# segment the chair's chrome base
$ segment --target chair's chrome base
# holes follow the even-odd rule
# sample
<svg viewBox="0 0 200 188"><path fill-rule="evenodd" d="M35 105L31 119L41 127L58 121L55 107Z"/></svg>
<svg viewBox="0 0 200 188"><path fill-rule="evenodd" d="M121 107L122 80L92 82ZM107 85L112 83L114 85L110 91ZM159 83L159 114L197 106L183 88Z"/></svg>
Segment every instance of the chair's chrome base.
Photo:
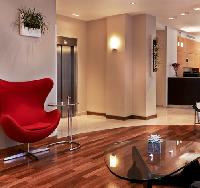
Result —
<svg viewBox="0 0 200 188"><path fill-rule="evenodd" d="M36 149L28 152L24 151L15 155L14 155L4 158L4 162L10 161L16 159L24 157L29 157L35 160L38 160L38 158L35 154L49 151L51 149L47 148L39 148L41 149Z"/></svg>
<svg viewBox="0 0 200 188"><path fill-rule="evenodd" d="M70 142L69 141L70 147L69 151L70 150L71 151L79 149L81 147L80 143L76 142L72 142L74 141Z"/></svg>
<svg viewBox="0 0 200 188"><path fill-rule="evenodd" d="M56 145L63 144L69 144L70 146L68 150L71 151L79 149L81 147L80 143L72 141L68 141L64 140L65 141L61 141L49 144L47 147L48 148Z"/></svg>

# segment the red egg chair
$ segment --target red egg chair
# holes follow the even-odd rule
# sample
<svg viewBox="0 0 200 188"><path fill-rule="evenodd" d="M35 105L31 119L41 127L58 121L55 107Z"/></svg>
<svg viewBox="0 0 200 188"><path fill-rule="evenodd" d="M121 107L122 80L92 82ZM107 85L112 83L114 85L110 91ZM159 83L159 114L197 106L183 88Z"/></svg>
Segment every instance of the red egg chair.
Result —
<svg viewBox="0 0 200 188"><path fill-rule="evenodd" d="M57 109L47 113L44 109L44 105L45 101L53 86L53 81L49 78L45 78L43 79L24 82L11 82L0 80L0 124L8 137L18 142L23 143L28 143L28 151L15 155L8 157L4 159L5 161L10 160L21 157L27 156L31 156L37 159L37 158L34 154L38 152L46 151L49 149L47 148L31 151L33 152L29 151L29 143L32 143L38 141L47 137L56 129L60 119L60 113Z"/></svg>

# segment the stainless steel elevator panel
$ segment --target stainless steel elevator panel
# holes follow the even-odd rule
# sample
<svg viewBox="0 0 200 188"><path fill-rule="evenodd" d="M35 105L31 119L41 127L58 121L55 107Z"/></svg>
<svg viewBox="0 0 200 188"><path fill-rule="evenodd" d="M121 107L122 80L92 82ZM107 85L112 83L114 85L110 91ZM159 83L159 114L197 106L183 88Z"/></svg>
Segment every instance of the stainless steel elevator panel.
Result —
<svg viewBox="0 0 200 188"><path fill-rule="evenodd" d="M76 47L77 41L78 40L64 37L58 37L57 48L57 101L60 102L66 102L67 104L67 97L69 96L71 97L71 101L72 103L76 103L77 93L76 95L77 80L77 76L76 53ZM61 107L60 109L62 113L62 117L67 117L67 108L65 107ZM76 110L74 107L73 112L73 116L75 116Z"/></svg>

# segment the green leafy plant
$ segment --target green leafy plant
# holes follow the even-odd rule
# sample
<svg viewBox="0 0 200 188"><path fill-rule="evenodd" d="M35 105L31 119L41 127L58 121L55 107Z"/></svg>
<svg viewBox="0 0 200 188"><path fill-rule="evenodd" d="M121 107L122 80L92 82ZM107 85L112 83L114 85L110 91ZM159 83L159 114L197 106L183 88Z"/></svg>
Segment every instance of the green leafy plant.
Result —
<svg viewBox="0 0 200 188"><path fill-rule="evenodd" d="M48 26L46 21L45 20L45 16L44 16L39 12L37 12L35 8L33 9L27 9L21 8L23 9L18 9L20 14L20 21L22 25L23 23L25 28L26 27L29 29L40 29L42 34L44 34L47 29L48 31Z"/></svg>
<svg viewBox="0 0 200 188"><path fill-rule="evenodd" d="M153 72L157 72L158 71L159 57L159 46L158 41L159 40L155 39L153 41Z"/></svg>

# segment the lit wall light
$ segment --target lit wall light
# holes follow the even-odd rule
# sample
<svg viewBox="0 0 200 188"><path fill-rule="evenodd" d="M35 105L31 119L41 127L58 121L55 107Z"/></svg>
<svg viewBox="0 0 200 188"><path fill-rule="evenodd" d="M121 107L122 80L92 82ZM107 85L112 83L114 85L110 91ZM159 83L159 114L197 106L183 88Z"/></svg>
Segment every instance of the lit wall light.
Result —
<svg viewBox="0 0 200 188"><path fill-rule="evenodd" d="M198 11L200 11L200 7L197 7L193 8L193 10Z"/></svg>
<svg viewBox="0 0 200 188"><path fill-rule="evenodd" d="M135 2L131 2L130 5L135 5Z"/></svg>
<svg viewBox="0 0 200 188"><path fill-rule="evenodd" d="M181 140L177 140L177 146L183 143L182 142Z"/></svg>
<svg viewBox="0 0 200 188"><path fill-rule="evenodd" d="M72 13L72 16L79 17L81 15L74 13Z"/></svg>
<svg viewBox="0 0 200 188"><path fill-rule="evenodd" d="M178 47L184 47L184 43L183 42L179 42L177 43Z"/></svg>
<svg viewBox="0 0 200 188"><path fill-rule="evenodd" d="M182 41L181 43L181 47L184 47L184 45Z"/></svg>
<svg viewBox="0 0 200 188"><path fill-rule="evenodd" d="M115 155L110 155L110 167L115 168L117 167L118 161L117 156Z"/></svg>
<svg viewBox="0 0 200 188"><path fill-rule="evenodd" d="M112 50L116 50L119 49L120 45L121 41L120 43L120 38L116 36L112 36L110 39L110 47Z"/></svg>
<svg viewBox="0 0 200 188"><path fill-rule="evenodd" d="M187 15L184 13L179 14L182 16L183 16Z"/></svg>
<svg viewBox="0 0 200 188"><path fill-rule="evenodd" d="M184 16L185 16L189 14L189 12L183 12L179 15Z"/></svg>
<svg viewBox="0 0 200 188"><path fill-rule="evenodd" d="M171 20L175 20L175 17L170 17L167 19Z"/></svg>

